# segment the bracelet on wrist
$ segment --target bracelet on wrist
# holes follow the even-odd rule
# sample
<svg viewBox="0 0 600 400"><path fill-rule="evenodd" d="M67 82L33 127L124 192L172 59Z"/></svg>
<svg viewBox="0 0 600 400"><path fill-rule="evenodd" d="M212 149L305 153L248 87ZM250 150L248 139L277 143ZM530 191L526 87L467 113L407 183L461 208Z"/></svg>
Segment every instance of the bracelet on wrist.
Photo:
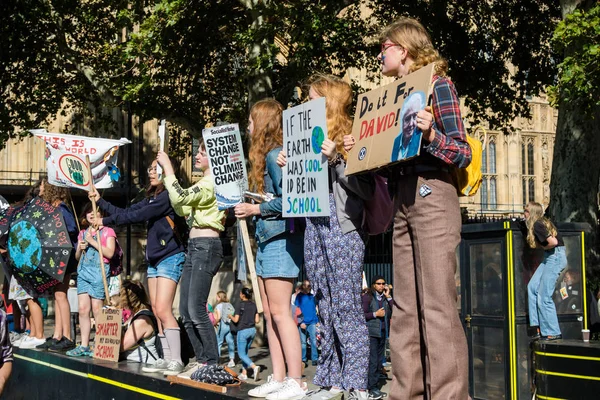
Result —
<svg viewBox="0 0 600 400"><path fill-rule="evenodd" d="M344 159L343 155L341 153L337 153L333 160L329 160L328 163L330 167L334 167L340 164Z"/></svg>

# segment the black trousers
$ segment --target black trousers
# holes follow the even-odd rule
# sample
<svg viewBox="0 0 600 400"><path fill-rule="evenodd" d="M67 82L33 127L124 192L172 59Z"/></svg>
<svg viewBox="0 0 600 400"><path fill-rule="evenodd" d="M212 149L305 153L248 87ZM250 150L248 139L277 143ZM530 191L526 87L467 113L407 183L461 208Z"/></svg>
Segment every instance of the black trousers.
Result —
<svg viewBox="0 0 600 400"><path fill-rule="evenodd" d="M370 336L370 348L369 367L368 386L368 390L371 390L377 388L377 384L379 380L381 367L382 367L382 360L384 356L385 352L385 348L386 338L385 331L382 331L380 337L376 337Z"/></svg>

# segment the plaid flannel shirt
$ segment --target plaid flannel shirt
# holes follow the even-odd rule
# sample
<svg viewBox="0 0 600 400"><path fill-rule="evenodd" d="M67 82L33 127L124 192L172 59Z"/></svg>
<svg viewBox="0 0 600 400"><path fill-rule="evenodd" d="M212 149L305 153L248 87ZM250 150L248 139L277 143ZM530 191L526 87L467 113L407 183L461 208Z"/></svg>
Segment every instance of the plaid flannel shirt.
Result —
<svg viewBox="0 0 600 400"><path fill-rule="evenodd" d="M460 104L455 87L449 78L436 76L433 87L432 106L434 121L432 129L435 131L435 138L425 148L429 153L446 164L462 168L467 167L471 161L471 150L468 144L460 110Z"/></svg>

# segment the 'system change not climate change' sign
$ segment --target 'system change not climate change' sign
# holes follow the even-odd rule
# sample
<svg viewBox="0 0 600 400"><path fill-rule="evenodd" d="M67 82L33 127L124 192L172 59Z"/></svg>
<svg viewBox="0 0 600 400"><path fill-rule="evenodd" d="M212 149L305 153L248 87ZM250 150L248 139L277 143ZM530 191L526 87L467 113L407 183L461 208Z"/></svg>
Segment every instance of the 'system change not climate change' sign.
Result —
<svg viewBox="0 0 600 400"><path fill-rule="evenodd" d="M205 147L209 161L209 167L214 179L215 187L215 193L217 200L217 205L219 209L225 209L230 208L243 201L243 192L248 189L248 183L245 160L243 152L241 137L238 124L229 124L203 130L203 135Z"/></svg>
<svg viewBox="0 0 600 400"><path fill-rule="evenodd" d="M321 152L321 145L328 136L326 113L325 98L319 98L283 111L283 150L286 156L287 162L283 172L283 217L290 217L330 216L328 193L328 167L326 158Z"/></svg>

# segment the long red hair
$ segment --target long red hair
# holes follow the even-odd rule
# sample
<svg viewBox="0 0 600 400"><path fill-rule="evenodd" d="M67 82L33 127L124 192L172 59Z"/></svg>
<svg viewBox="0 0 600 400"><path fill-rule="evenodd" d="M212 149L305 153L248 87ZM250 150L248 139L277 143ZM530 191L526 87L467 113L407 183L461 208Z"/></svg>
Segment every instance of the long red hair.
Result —
<svg viewBox="0 0 600 400"><path fill-rule="evenodd" d="M251 170L249 174L250 187L259 193L264 192L264 173L266 165L266 157L267 153L277 147L282 146L283 142L282 116L283 108L279 102L273 99L266 99L256 102L250 112L254 127L251 137L251 141L249 155Z"/></svg>

